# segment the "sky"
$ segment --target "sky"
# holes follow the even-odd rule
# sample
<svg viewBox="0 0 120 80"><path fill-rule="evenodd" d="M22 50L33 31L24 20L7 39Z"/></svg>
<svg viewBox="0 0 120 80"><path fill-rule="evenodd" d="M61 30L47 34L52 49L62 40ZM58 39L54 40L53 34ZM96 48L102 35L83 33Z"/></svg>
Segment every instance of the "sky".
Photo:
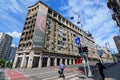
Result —
<svg viewBox="0 0 120 80"><path fill-rule="evenodd" d="M94 38L96 44L98 44L102 46L105 46L105 43L109 42L111 50L117 52L117 50L115 44L113 40L113 36L118 35L118 28L116 23L113 19L112 21L112 11L108 8L106 2L108 0L40 0L56 11L75 24L79 27L83 29L83 30L87 32L88 31L91 33ZM21 33L24 26L24 24L28 8L28 6L30 6L36 3L39 0L0 0L0 32L3 32L8 34L12 36L13 38L12 46L13 45L18 45L19 43ZM77 24L78 16L77 14L80 14L80 20L81 24L79 25ZM73 16L76 18L74 20L70 20L70 17Z"/></svg>

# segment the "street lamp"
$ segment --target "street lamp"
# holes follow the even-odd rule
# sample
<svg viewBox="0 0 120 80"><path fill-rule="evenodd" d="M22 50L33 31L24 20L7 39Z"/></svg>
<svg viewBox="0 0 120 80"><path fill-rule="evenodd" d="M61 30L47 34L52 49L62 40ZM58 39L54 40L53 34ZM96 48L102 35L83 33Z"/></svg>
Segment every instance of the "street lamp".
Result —
<svg viewBox="0 0 120 80"><path fill-rule="evenodd" d="M87 52L83 52L83 59L84 69L86 77L92 77L92 75L89 63L88 58ZM84 36L83 27L81 23L82 34L83 42L83 46L82 47L86 47L85 42L84 43L85 39ZM78 14L78 19L77 24L80 24L80 14L79 13L75 13L77 16ZM88 36L91 36L93 34L88 33ZM74 19L73 15L71 18L70 16L70 19ZM88 68L86 71L86 62L87 64L87 68ZM87 71L88 69L88 74L87 76ZM82 46L78 46L80 47Z"/></svg>
<svg viewBox="0 0 120 80"><path fill-rule="evenodd" d="M74 13L78 15L78 19L77 24L80 24L80 14L78 13ZM74 17L73 15L72 17L69 18L73 20L74 18Z"/></svg>

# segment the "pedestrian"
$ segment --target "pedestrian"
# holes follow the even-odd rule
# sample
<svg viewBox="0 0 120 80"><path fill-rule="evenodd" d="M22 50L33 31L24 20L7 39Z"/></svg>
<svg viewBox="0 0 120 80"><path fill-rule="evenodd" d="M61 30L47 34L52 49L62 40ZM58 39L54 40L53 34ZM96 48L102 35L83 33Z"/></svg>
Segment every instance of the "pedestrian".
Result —
<svg viewBox="0 0 120 80"><path fill-rule="evenodd" d="M116 65L116 58L117 57L113 56L113 60Z"/></svg>
<svg viewBox="0 0 120 80"><path fill-rule="evenodd" d="M2 65L0 63L0 69L2 69Z"/></svg>
<svg viewBox="0 0 120 80"><path fill-rule="evenodd" d="M58 71L60 79L61 77L64 78L65 78L64 73L64 66L63 62L60 62L59 70L60 69L59 71Z"/></svg>
<svg viewBox="0 0 120 80"><path fill-rule="evenodd" d="M102 80L106 80L105 79L104 71L102 71L106 68L105 67L101 62L99 59L99 62L96 64L98 68L100 74L102 78Z"/></svg>

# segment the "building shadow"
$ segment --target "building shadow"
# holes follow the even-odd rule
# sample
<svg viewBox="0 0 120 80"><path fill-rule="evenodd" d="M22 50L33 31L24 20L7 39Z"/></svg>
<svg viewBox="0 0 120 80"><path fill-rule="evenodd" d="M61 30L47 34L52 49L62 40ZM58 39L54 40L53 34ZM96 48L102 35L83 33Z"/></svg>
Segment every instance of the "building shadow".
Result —
<svg viewBox="0 0 120 80"><path fill-rule="evenodd" d="M96 65L90 65L93 76L93 79L96 80L102 80L98 70L96 70ZM105 74L105 80L120 80L119 74L116 74L116 76L111 75L109 74ZM104 64L106 68L107 69L108 69L115 66L117 64L115 63L104 63ZM79 70L83 72L83 76L85 72L84 71L84 66L80 66L79 69ZM85 80L85 77L79 76L78 75L79 78ZM116 73L112 73L114 74ZM87 69L86 68L86 70L87 70ZM107 71L107 70L106 69L106 71Z"/></svg>

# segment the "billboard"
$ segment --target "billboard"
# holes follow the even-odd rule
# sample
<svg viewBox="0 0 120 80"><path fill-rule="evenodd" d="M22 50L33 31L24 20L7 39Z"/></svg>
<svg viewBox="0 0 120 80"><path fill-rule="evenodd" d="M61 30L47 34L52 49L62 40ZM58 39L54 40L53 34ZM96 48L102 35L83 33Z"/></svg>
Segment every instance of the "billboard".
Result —
<svg viewBox="0 0 120 80"><path fill-rule="evenodd" d="M47 14L47 10L43 9L45 10L41 9L39 9L38 12L35 25L33 37L33 48L43 48L44 46L44 42L45 30L46 24L46 20L47 16L46 18Z"/></svg>

